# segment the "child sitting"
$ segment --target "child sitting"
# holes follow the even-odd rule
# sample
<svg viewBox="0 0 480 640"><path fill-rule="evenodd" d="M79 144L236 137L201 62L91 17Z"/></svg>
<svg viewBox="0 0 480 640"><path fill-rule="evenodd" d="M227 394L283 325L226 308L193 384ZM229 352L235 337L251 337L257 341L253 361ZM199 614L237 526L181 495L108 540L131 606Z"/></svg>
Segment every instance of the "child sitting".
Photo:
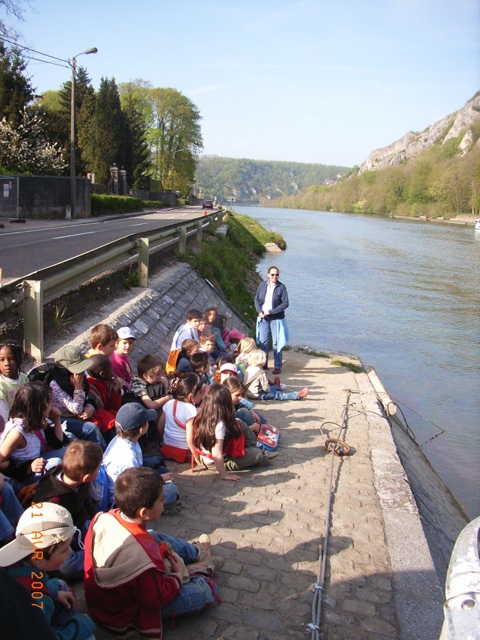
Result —
<svg viewBox="0 0 480 640"><path fill-rule="evenodd" d="M176 373L182 373L193 370L190 359L192 355L198 352L199 348L199 343L192 339L185 339L182 344L181 350L178 357L176 367Z"/></svg>
<svg viewBox="0 0 480 640"><path fill-rule="evenodd" d="M144 455L153 453L155 455L160 451L162 439L161 435L158 430L158 421L163 411L163 406L173 397L168 392L168 381L165 375L165 366L162 360L157 356L153 354L147 354L138 360L137 365L137 376L133 378L129 394L134 400L142 403L145 407L156 410L157 415L157 419L153 421L149 422L149 427L147 432L139 441Z"/></svg>
<svg viewBox="0 0 480 640"><path fill-rule="evenodd" d="M115 436L115 416L121 405L122 401L122 386L117 382L118 378L113 377L112 365L109 357L102 354L94 354L89 357L93 363L87 371L87 381L89 385L89 398L93 400L97 408L91 419L93 423L97 424L107 443Z"/></svg>
<svg viewBox="0 0 480 640"><path fill-rule="evenodd" d="M95 413L95 407L92 401L88 399L88 384L85 377L85 371L93 364L92 360L85 357L79 347L68 345L59 349L54 355L55 365L50 369L49 374L51 378L50 385L53 406L59 409L65 419L66 431L77 438L91 441L100 445L104 451L106 443L98 427L90 419Z"/></svg>
<svg viewBox="0 0 480 640"><path fill-rule="evenodd" d="M20 370L23 358L23 350L18 344L11 342L0 342L0 433L8 419L11 406L16 392L21 385L28 381L27 375Z"/></svg>
<svg viewBox="0 0 480 640"><path fill-rule="evenodd" d="M89 357L95 354L103 354L110 358L114 351L118 337L117 331L107 324L97 324L91 329L89 339L90 350L86 355Z"/></svg>
<svg viewBox="0 0 480 640"><path fill-rule="evenodd" d="M118 339L113 353L111 356L112 368L114 374L123 380L124 386L123 385L124 390L129 390L133 375L133 370L129 355L133 350L136 339L134 332L130 327L122 327L117 331Z"/></svg>
<svg viewBox="0 0 480 640"><path fill-rule="evenodd" d="M235 375L230 377L226 378L222 384L227 387L230 392L235 412L236 418L242 420L255 434L259 434L260 426L267 423L267 420L261 415L244 405L245 388L239 379Z"/></svg>
<svg viewBox="0 0 480 640"><path fill-rule="evenodd" d="M168 381L165 375L165 366L162 360L157 356L153 354L147 354L138 360L137 365L137 376L133 378L130 391L137 398L149 409L154 409L159 413L165 404L171 397L168 393Z"/></svg>
<svg viewBox="0 0 480 640"><path fill-rule="evenodd" d="M212 383L212 381L209 375L211 367L210 362L210 358L209 354L202 352L198 351L190 356L190 360L193 372L197 374L205 385L208 385Z"/></svg>
<svg viewBox="0 0 480 640"><path fill-rule="evenodd" d="M219 355L213 355L215 351L216 345L214 336L210 333L202 333L199 340L199 352L204 352L208 354L210 359L210 365L213 366L215 359L219 357Z"/></svg>
<svg viewBox="0 0 480 640"><path fill-rule="evenodd" d="M164 464L162 456L150 456L148 460L143 455L139 439L148 431L148 420L156 420L157 415L155 410L147 409L138 403L130 402L122 406L116 417L116 426L117 434L109 444L103 456L102 468L106 476L108 497L102 494L101 505L103 511L106 504L113 505L115 479L125 470L132 467L140 467L147 463L152 468L162 475L164 481L167 482L165 492L165 502L167 506L173 505L180 506L178 490L172 480L172 475ZM100 489L104 492L104 486Z"/></svg>
<svg viewBox="0 0 480 640"><path fill-rule="evenodd" d="M219 355L227 353L228 351L227 347L224 342L222 336L222 328L218 326L217 317L218 313L216 308L210 307L205 311L204 316L205 317L209 332L211 332L215 339L216 343L216 356L218 359Z"/></svg>
<svg viewBox="0 0 480 640"><path fill-rule="evenodd" d="M197 413L196 405L202 401L203 393L203 384L198 375L192 372L187 372L180 377L174 378L171 385L173 399L164 404L164 411L159 422L159 429L163 436L162 454L168 459L172 459L180 463L188 462L190 458L190 451L187 442L187 434L193 427L193 420Z"/></svg>
<svg viewBox="0 0 480 640"><path fill-rule="evenodd" d="M97 515L93 520L85 542L85 594L88 607L98 621L115 633L122 636L131 630L146 636L162 638L162 618L197 612L219 601L215 581L199 572L212 576L215 569L223 567L223 558L208 557L210 553L208 536L204 536L205 542L196 545L147 529L148 524L158 519L163 512L163 480L149 468L135 468L124 471L117 479L115 485L115 500L120 509Z"/></svg>
<svg viewBox="0 0 480 640"><path fill-rule="evenodd" d="M60 419L60 412L51 405L49 388L43 382L27 382L20 387L15 396L10 414L10 419L6 424L0 440L0 469L12 479L13 486L17 490L23 486L34 482L48 469L60 463L64 453L64 436Z"/></svg>
<svg viewBox="0 0 480 640"><path fill-rule="evenodd" d="M50 578L47 572L57 571L62 565L70 552L70 544L74 534L74 526L71 516L67 510L59 505L46 502L42 504L33 503L20 518L16 530L16 539L0 549L0 566L7 568L7 572L25 587L31 594L31 604L41 610L55 633L55 637L73 640L91 640L96 626L89 617L75 612L75 597L64 581L56 578ZM35 628L30 637L35 638Z"/></svg>
<svg viewBox="0 0 480 640"><path fill-rule="evenodd" d="M87 532L90 521L97 511L92 500L92 484L96 479L102 460L103 453L100 446L92 442L75 440L66 449L62 464L51 469L40 480L29 502L41 503L46 502L53 502L67 509L71 515L75 526L81 534L76 533L72 542L72 550L68 557L59 570L62 576L66 578L79 578L83 576L84 554L82 540Z"/></svg>
<svg viewBox="0 0 480 640"><path fill-rule="evenodd" d="M235 363L239 371L239 375L242 380L244 379L246 369L248 365L248 357L252 350L257 349L256 344L254 339L250 337L244 337L237 345L233 353L235 359Z"/></svg>
<svg viewBox="0 0 480 640"><path fill-rule="evenodd" d="M175 333L172 342L170 350L171 351L182 348L184 340L189 339L198 342L199 338L198 329L199 324L202 319L202 313L197 309L190 309L187 313L187 321L179 327Z"/></svg>
<svg viewBox="0 0 480 640"><path fill-rule="evenodd" d="M298 400L306 397L309 392L307 387L298 392L285 393L281 391L280 385L270 385L266 372L263 368L266 362L266 353L259 349L256 349L250 352L248 359L249 364L245 372L244 385L247 391L247 397L254 399L269 400Z"/></svg>
<svg viewBox="0 0 480 640"><path fill-rule="evenodd" d="M222 480L239 481L241 477L235 474L229 474L228 471L234 471L247 468L261 464L266 464L270 458L276 457L276 452L268 452L259 447L255 434L241 421L236 419L230 392L224 385L214 384L208 388L198 414L194 421L193 433L188 442L197 463L207 466L214 465Z"/></svg>
<svg viewBox="0 0 480 640"><path fill-rule="evenodd" d="M15 527L24 510L16 495L12 486L6 479L4 475L0 473L0 547L14 538Z"/></svg>

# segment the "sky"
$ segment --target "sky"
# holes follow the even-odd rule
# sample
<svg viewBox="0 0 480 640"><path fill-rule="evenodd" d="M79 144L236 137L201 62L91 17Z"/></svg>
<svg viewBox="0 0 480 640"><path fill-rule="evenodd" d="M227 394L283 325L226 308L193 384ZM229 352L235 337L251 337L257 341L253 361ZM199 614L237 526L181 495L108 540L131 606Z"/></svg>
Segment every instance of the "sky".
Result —
<svg viewBox="0 0 480 640"><path fill-rule="evenodd" d="M463 106L480 88L480 4L479 0L160 0L17 0L23 8L23 22L0 11L0 18L18 31L27 47L67 60L90 48L98 47L98 54L78 57L77 64L85 67L96 90L102 77L115 78L117 84L140 78L157 87L173 87L188 97L199 108L205 155L350 166L362 164L372 150L389 145L409 131L420 131ZM70 77L68 68L30 61L27 69L37 93L59 89Z"/></svg>

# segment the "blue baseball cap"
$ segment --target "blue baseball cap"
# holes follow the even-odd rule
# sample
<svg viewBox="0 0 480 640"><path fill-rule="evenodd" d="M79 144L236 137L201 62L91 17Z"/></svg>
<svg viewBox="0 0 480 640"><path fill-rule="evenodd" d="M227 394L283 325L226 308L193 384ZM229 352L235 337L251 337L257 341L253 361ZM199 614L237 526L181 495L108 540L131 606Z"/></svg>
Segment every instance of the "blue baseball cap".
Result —
<svg viewBox="0 0 480 640"><path fill-rule="evenodd" d="M121 407L117 413L115 420L121 431L126 431L134 429L142 425L147 421L153 420L157 420L157 414L156 410L146 408L141 404L134 402L128 402Z"/></svg>

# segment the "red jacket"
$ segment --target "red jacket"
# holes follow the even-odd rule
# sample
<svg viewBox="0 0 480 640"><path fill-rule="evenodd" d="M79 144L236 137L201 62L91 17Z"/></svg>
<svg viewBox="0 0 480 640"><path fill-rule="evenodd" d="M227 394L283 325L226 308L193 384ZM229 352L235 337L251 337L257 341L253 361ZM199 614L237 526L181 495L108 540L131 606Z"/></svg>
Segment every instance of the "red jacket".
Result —
<svg viewBox="0 0 480 640"><path fill-rule="evenodd" d="M84 581L86 601L89 609L93 616L106 627L119 634L124 634L129 630L136 630L146 637L162 638L161 607L174 599L181 587L180 578L176 575L168 575L163 559L168 555L167 545L157 543L142 525L125 521L118 510L97 514L93 519L85 540L85 558Z"/></svg>
<svg viewBox="0 0 480 640"><path fill-rule="evenodd" d="M99 427L102 433L114 427L116 414L121 406L122 396L121 391L113 391L113 385L111 381L100 380L91 376L87 376L87 380L89 384L90 389L97 393L100 397L104 407L97 409L90 420Z"/></svg>

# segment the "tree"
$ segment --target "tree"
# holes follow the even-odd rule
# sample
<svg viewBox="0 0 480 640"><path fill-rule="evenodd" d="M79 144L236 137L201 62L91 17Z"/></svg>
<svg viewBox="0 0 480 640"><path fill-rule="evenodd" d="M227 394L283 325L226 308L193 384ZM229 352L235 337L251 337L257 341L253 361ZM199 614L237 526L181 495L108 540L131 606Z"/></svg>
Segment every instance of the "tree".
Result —
<svg viewBox="0 0 480 640"><path fill-rule="evenodd" d="M20 124L15 130L5 117L0 122L0 170L7 173L21 173L47 175L59 175L66 166L62 153L56 144L52 144L47 141L45 134L45 125L40 115L32 110L25 108L22 113L22 118Z"/></svg>
<svg viewBox="0 0 480 640"><path fill-rule="evenodd" d="M145 119L141 111L141 106L136 98L133 84L129 82L121 97L122 108L127 124L126 134L127 138L126 145L126 153L125 168L127 171L127 179L132 187L142 189L150 189L150 183L151 168L150 157L150 152L146 136L146 130Z"/></svg>
<svg viewBox="0 0 480 640"><path fill-rule="evenodd" d="M18 125L22 118L22 112L24 108L33 99L33 88L30 81L25 75L26 64L16 48L7 51L4 41L0 41L0 118L5 118L14 126Z"/></svg>
<svg viewBox="0 0 480 640"><path fill-rule="evenodd" d="M155 176L162 184L164 189L169 189L177 175L177 185L180 178L193 180L195 166L192 158L188 159L188 154L195 157L203 144L200 126L200 114L196 106L185 96L176 90L168 88L164 89L157 88L148 90L149 104L150 108L149 139L154 156Z"/></svg>
<svg viewBox="0 0 480 640"><path fill-rule="evenodd" d="M7 13L14 16L20 20L23 18L23 11L20 5L22 1L25 2L25 0L0 0L0 8L3 7ZM6 36L15 38L16 34L14 33L12 28L8 27L3 20L0 20L0 34Z"/></svg>
<svg viewBox="0 0 480 640"><path fill-rule="evenodd" d="M115 162L119 168L125 165L126 159L126 120L121 109L120 100L116 83L114 79L102 78L100 87L96 97L94 118L91 124L93 148L89 152L89 158L92 163L92 169L95 174L97 182L106 184L109 179L109 168Z"/></svg>
<svg viewBox="0 0 480 640"><path fill-rule="evenodd" d="M149 145L154 177L163 189L179 188L184 192L193 181L197 156L203 145L200 124L201 117L198 108L185 96L177 90L170 88L152 88L150 84L142 80L135 80L130 89L134 95L139 113L143 116L147 130L147 140ZM122 85L122 94L128 92L127 85Z"/></svg>

